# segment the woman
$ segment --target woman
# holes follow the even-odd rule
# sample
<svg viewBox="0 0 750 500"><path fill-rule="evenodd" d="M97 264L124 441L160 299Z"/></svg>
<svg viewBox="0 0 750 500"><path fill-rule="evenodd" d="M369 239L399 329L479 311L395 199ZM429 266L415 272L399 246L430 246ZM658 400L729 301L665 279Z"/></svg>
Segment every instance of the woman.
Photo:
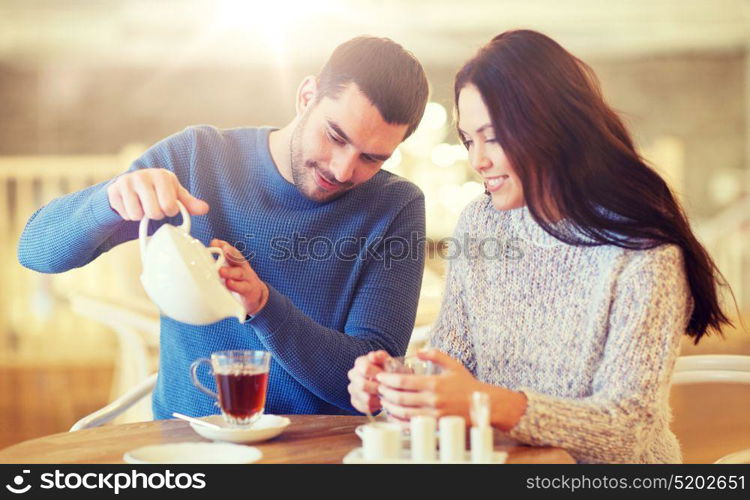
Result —
<svg viewBox="0 0 750 500"><path fill-rule="evenodd" d="M491 395L492 425L525 444L561 446L582 462L681 462L680 446L669 428L668 388L683 332L698 341L709 330L730 323L716 301L721 274L692 233L685 216L665 182L640 158L624 125L604 101L592 70L548 37L533 31L510 31L497 36L457 73L455 84L459 134L468 150L471 165L484 179L487 194L465 208L456 227L455 241L468 242L453 252L444 300L430 343L434 349L418 355L443 365L444 373L432 377L384 373L382 367L389 354L379 350L359 358L349 374L352 405L360 411L384 409L403 421L417 415L461 415L468 419L470 392L480 390Z"/></svg>

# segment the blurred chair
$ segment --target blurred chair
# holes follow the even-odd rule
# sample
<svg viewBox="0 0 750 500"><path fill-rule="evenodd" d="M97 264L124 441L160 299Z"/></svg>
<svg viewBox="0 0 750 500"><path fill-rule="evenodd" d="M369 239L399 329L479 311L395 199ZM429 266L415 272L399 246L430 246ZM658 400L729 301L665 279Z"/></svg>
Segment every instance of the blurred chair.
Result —
<svg viewBox="0 0 750 500"><path fill-rule="evenodd" d="M746 384L750 385L750 356L736 355L695 355L679 357L676 363L673 379L673 385L682 386L694 384ZM713 463L750 463L750 447L748 449L726 455L718 459ZM710 422L705 422L705 425L710 425Z"/></svg>
<svg viewBox="0 0 750 500"><path fill-rule="evenodd" d="M135 406L148 401L155 386L158 373L153 373L125 394L109 404L93 413L84 417L78 421L71 427L70 432L96 427L109 422L121 415ZM150 420L154 417L149 410L149 417L141 420Z"/></svg>
<svg viewBox="0 0 750 500"><path fill-rule="evenodd" d="M742 451L729 454L721 458L714 462L716 464L750 464L750 448Z"/></svg>
<svg viewBox="0 0 750 500"><path fill-rule="evenodd" d="M693 355L679 357L676 363L673 384L728 382L735 383L750 383L750 356L738 355Z"/></svg>
<svg viewBox="0 0 750 500"><path fill-rule="evenodd" d="M158 354L160 324L158 312L150 302L131 299L126 302L120 300L117 302L106 300L81 293L71 293L67 297L74 312L103 324L116 333L118 341L118 352L110 397L115 400L93 416L111 406L116 409L123 407L121 411L102 413L107 417L102 422L106 422L128 411L127 421L144 421L153 419L150 402L150 398L143 398L150 394L155 378L154 371ZM150 389L145 390L152 378ZM92 421L100 421L99 416Z"/></svg>
<svg viewBox="0 0 750 500"><path fill-rule="evenodd" d="M420 326L414 328L408 345L406 355L408 356L415 355L417 351L425 347L429 339L429 335L432 329L432 324L428 325Z"/></svg>

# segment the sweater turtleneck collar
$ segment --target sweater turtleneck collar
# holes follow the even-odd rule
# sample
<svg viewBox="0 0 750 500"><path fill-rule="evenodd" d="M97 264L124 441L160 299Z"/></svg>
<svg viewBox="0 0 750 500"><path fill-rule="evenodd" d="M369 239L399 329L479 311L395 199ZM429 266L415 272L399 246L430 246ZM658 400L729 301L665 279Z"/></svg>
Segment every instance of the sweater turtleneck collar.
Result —
<svg viewBox="0 0 750 500"><path fill-rule="evenodd" d="M488 196L486 204L486 210L492 211L500 220L504 219L515 231L516 236L537 246L546 247L551 247L568 244L550 234L534 219L527 206L505 210L496 210ZM564 234L569 234L574 237L580 239L586 239L579 231L575 231L571 224L565 219L550 224L552 228Z"/></svg>

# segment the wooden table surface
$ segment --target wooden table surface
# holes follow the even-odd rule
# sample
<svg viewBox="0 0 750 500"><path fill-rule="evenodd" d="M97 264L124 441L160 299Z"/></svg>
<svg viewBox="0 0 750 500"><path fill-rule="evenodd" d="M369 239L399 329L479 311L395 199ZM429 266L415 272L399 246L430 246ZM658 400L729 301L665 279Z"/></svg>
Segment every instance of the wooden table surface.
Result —
<svg viewBox="0 0 750 500"><path fill-rule="evenodd" d="M194 432L188 423L178 420L159 420L155 421L116 425L108 425L92 429L56 434L23 442L0 450L0 463L71 463L75 464L98 463L123 463L123 453L142 446L166 443L208 441ZM263 459L257 463L318 463L339 464L349 451L362 445L355 432L355 427L367 422L365 417L316 415L290 415L291 425L279 436L269 441L253 444L263 452ZM509 451L508 463L574 463L572 457L563 449L521 446L500 436L496 440L495 449Z"/></svg>

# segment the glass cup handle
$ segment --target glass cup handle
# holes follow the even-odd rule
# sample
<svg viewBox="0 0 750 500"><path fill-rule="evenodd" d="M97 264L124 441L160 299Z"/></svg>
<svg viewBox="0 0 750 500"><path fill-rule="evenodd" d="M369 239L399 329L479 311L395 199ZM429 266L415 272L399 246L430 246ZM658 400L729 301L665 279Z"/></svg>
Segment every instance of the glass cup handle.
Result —
<svg viewBox="0 0 750 500"><path fill-rule="evenodd" d="M204 386L199 380L197 374L198 369L202 363L208 363L211 367L211 361L206 358L201 358L191 363L191 376L193 384L200 390L206 394L214 398L214 399L218 399L218 395L214 392Z"/></svg>

